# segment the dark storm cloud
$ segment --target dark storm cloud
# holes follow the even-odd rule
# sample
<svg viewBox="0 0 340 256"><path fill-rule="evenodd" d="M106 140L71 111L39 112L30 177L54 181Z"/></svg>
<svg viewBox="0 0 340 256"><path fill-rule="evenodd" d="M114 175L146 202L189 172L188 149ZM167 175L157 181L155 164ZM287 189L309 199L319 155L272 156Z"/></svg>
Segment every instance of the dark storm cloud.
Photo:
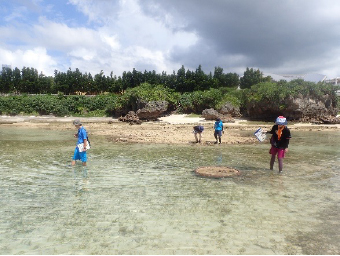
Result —
<svg viewBox="0 0 340 256"><path fill-rule="evenodd" d="M332 53L339 50L340 33L339 26L339 16L334 10L339 10L340 2L336 1L300 0L289 1L275 0L170 0L156 0L150 5L144 5L145 12L161 20L171 28L195 32L200 39L190 50L182 51L175 48L172 52L172 59L181 62L185 61L190 64L201 59L203 60L195 65L202 64L220 66L229 65L234 56L242 56L242 64L238 62L238 65L263 68L277 68L286 63L293 63L316 62L312 67L316 70L322 61L332 57ZM175 27L166 20L166 13L171 13L174 22L178 22ZM302 66L300 67L291 67L301 72L314 72ZM215 58L219 63L215 63L211 58Z"/></svg>

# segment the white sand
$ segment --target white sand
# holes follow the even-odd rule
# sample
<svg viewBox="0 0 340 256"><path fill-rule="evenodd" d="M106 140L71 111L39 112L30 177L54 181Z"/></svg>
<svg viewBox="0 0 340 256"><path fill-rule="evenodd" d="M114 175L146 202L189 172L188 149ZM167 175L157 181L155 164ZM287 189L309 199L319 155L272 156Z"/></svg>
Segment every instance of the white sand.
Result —
<svg viewBox="0 0 340 256"><path fill-rule="evenodd" d="M205 123L207 122L204 118L200 117L188 117L188 115L186 114L173 114L173 115L162 117L158 119L162 122L173 124L193 124L197 123L197 124L201 123Z"/></svg>

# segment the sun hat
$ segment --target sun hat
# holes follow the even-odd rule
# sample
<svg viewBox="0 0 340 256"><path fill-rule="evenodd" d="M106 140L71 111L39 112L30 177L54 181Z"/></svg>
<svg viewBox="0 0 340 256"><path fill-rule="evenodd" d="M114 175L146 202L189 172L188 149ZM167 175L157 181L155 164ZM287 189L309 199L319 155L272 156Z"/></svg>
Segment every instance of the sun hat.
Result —
<svg viewBox="0 0 340 256"><path fill-rule="evenodd" d="M277 125L287 125L288 123L285 117L284 116L281 116L277 117L277 118L275 122Z"/></svg>
<svg viewBox="0 0 340 256"><path fill-rule="evenodd" d="M77 119L73 121L73 125L82 125L82 124L79 119Z"/></svg>

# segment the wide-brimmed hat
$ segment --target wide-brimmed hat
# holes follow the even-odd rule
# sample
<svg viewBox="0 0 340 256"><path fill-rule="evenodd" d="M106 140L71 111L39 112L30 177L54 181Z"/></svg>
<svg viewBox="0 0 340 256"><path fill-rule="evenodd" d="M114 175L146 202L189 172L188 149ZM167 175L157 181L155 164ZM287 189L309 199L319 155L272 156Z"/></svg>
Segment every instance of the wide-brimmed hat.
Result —
<svg viewBox="0 0 340 256"><path fill-rule="evenodd" d="M76 125L82 125L81 121L78 119L77 119L73 121L73 124Z"/></svg>
<svg viewBox="0 0 340 256"><path fill-rule="evenodd" d="M287 125L288 124L287 120L284 116L281 116L277 117L277 118L275 122L277 125Z"/></svg>

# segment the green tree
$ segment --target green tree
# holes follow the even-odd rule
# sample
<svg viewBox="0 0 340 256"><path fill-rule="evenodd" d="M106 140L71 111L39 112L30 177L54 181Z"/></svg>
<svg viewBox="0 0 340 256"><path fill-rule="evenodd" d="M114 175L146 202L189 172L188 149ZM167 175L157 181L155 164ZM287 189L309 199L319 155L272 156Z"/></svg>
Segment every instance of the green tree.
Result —
<svg viewBox="0 0 340 256"><path fill-rule="evenodd" d="M252 86L257 84L261 82L270 82L271 78L269 77L263 77L263 74L259 69L255 70L253 68L249 69L248 66L246 70L244 73L243 77L240 78L240 88L243 89L249 88Z"/></svg>
<svg viewBox="0 0 340 256"><path fill-rule="evenodd" d="M96 89L95 92L97 93L101 93L106 91L108 87L107 84L107 80L105 75L104 74L103 70L102 69L100 73L95 75L94 80L95 85Z"/></svg>
<svg viewBox="0 0 340 256"><path fill-rule="evenodd" d="M54 81L53 77L47 76L46 76L41 72L39 76L38 84L39 92L40 93L47 94L52 92L52 88L54 87Z"/></svg>
<svg viewBox="0 0 340 256"><path fill-rule="evenodd" d="M113 75L113 71L111 71L110 76L105 77L107 78L107 91L111 93L118 93L120 91L120 87L118 83L117 76L115 75Z"/></svg>
<svg viewBox="0 0 340 256"><path fill-rule="evenodd" d="M93 91L94 83L93 78L91 74L91 73L84 72L86 73L83 76L83 86L82 84L83 90L84 92L91 93Z"/></svg>
<svg viewBox="0 0 340 256"><path fill-rule="evenodd" d="M55 70L54 73L54 80L55 84L53 92L55 93L57 92L61 92L65 94L69 94L70 91L67 77L66 73Z"/></svg>
<svg viewBox="0 0 340 256"><path fill-rule="evenodd" d="M185 77L185 91L191 92L195 90L196 86L196 76L195 72L193 72L188 69L186 72Z"/></svg>
<svg viewBox="0 0 340 256"><path fill-rule="evenodd" d="M196 70L195 74L196 86L194 89L195 90L208 90L210 86L209 79L207 75L206 75L202 69L201 65L200 64L199 66Z"/></svg>
<svg viewBox="0 0 340 256"><path fill-rule="evenodd" d="M176 91L183 92L187 91L186 84L186 73L184 65L182 65L182 67L177 71L176 84Z"/></svg>
<svg viewBox="0 0 340 256"><path fill-rule="evenodd" d="M217 88L221 87L224 87L225 85L225 77L223 72L223 68L219 67L215 67L213 76L214 82L214 86L212 86Z"/></svg>
<svg viewBox="0 0 340 256"><path fill-rule="evenodd" d="M22 78L22 84L23 92L37 94L35 93L39 93L38 81L39 77L38 72L37 70L33 68L23 67L22 72L21 70Z"/></svg>
<svg viewBox="0 0 340 256"><path fill-rule="evenodd" d="M235 88L237 88L240 84L240 78L238 74L236 73L229 73L225 74L225 83L226 87Z"/></svg>
<svg viewBox="0 0 340 256"><path fill-rule="evenodd" d="M72 69L70 67L69 70L67 72L67 83L70 91L68 92L71 93L80 92L84 92L86 91L84 87L85 83L82 73L81 73L77 67L75 71L70 70Z"/></svg>
<svg viewBox="0 0 340 256"><path fill-rule="evenodd" d="M13 71L12 76L13 84L13 88L14 92L21 92L21 83L22 85L21 73L20 69L16 67Z"/></svg>
<svg viewBox="0 0 340 256"><path fill-rule="evenodd" d="M1 77L1 85L0 83L1 92L6 93L7 93L13 90L12 73L12 69L8 67L4 67L2 68Z"/></svg>

